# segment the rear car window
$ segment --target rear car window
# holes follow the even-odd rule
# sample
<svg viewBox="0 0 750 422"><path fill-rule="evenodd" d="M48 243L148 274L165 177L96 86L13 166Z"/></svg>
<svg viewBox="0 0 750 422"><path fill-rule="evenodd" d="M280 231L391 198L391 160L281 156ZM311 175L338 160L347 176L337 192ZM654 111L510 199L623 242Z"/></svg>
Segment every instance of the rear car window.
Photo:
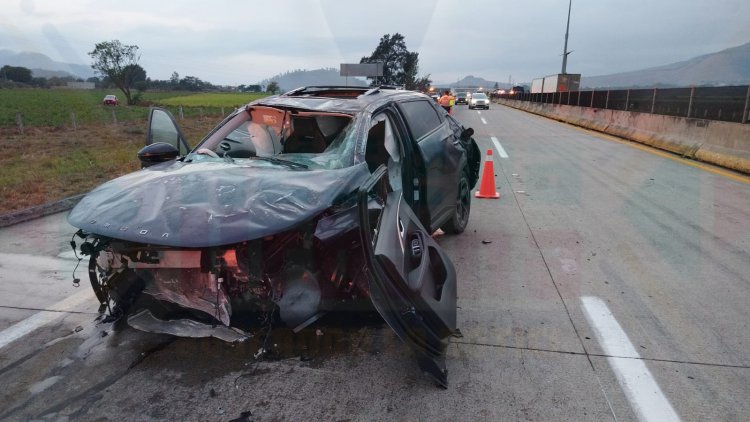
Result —
<svg viewBox="0 0 750 422"><path fill-rule="evenodd" d="M419 100L417 101L404 102L399 105L403 113L410 131L413 138L418 141L426 135L431 132L441 124L441 121L437 111L429 101Z"/></svg>

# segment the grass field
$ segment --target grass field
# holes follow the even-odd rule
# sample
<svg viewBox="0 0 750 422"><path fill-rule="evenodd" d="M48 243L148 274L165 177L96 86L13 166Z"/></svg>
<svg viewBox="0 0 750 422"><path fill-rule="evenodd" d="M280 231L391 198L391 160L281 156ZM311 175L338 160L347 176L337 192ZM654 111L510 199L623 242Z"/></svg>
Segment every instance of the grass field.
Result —
<svg viewBox="0 0 750 422"><path fill-rule="evenodd" d="M201 94L175 96L167 98L163 98L155 101L155 103L172 106L197 107L237 107L268 95L264 93L199 93Z"/></svg>
<svg viewBox="0 0 750 422"><path fill-rule="evenodd" d="M137 152L145 143L145 123L132 122L113 125L102 125L85 127L75 131L65 130L51 131L32 127L26 135L11 134L0 136L0 214L6 213L59 200L70 196L87 192L102 183L118 176L138 169L140 165L136 157ZM220 121L221 117L187 118L180 122L183 132L193 147L212 128Z"/></svg>
<svg viewBox="0 0 750 422"><path fill-rule="evenodd" d="M148 106L102 106L101 101L105 94L115 94L124 102L123 96L118 90L16 89L0 89L0 214L43 204L86 192L106 181L139 168L136 152L144 145ZM179 107L183 107L183 119L178 122L192 147L211 129L236 107L266 95L262 94L163 92L145 92L142 99L145 103L167 107L177 118ZM15 118L18 112L23 116L24 134L17 129ZM71 113L75 114L77 130L73 130ZM111 114L115 111L116 125Z"/></svg>
<svg viewBox="0 0 750 422"><path fill-rule="evenodd" d="M100 104L105 94L116 94L124 105L124 96L117 89L105 90L27 89L0 89L0 127L16 127L16 115L20 112L24 127L62 127L72 128L74 119L77 127L95 124L112 123L115 119L119 122L142 121L147 120L148 106L104 106ZM221 115L222 107L226 114L237 106L262 97L267 94L224 93L154 92L143 93L143 103L167 106L176 116L179 106L183 106L183 116Z"/></svg>

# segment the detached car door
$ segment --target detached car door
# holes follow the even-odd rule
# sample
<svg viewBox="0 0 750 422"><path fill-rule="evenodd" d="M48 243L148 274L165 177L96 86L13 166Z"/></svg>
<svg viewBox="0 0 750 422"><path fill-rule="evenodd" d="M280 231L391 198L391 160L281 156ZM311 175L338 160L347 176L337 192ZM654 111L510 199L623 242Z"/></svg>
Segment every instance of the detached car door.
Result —
<svg viewBox="0 0 750 422"><path fill-rule="evenodd" d="M456 306L457 284L454 266L445 253L435 242L406 202L401 191L387 192L386 166L380 166L360 188L359 199L360 234L368 269L371 300L376 309L396 334L414 350L421 369L443 387L447 387L447 374L445 355L450 336L456 331Z"/></svg>

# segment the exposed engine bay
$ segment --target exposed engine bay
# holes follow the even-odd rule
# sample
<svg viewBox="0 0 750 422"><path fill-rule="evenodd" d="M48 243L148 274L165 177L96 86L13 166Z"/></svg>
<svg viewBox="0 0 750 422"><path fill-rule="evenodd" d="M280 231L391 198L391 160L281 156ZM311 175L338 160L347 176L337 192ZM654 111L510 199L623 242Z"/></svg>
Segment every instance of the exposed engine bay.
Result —
<svg viewBox="0 0 750 422"><path fill-rule="evenodd" d="M336 213L329 211L319 218L294 230L236 244L206 248L182 248L142 244L78 232L78 236L84 239L79 252L89 256L89 279L103 310L107 310L111 318L127 317L129 325L142 330L192 337L212 336L231 341L242 340L248 315L277 312L281 320L296 332L315 321L327 311L370 307L368 285L356 222L355 207Z"/></svg>

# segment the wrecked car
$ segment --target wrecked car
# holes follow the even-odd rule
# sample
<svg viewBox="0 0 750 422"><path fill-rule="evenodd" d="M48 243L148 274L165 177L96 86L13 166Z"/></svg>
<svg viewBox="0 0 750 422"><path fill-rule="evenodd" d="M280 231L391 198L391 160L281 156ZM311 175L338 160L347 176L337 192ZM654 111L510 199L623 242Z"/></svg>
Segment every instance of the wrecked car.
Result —
<svg viewBox="0 0 750 422"><path fill-rule="evenodd" d="M154 107L150 113L146 146L138 153L143 169L108 182L88 193L67 216L83 240L77 250L89 258L89 279L102 308L137 329L193 337L212 336L230 341L243 339L242 315L255 312L276 312L279 319L297 332L330 311L374 308L397 335L414 349L420 368L445 387L447 380L445 353L449 337L456 329L456 273L450 260L430 235L439 228L449 233L462 233L468 223L472 190L478 179L480 156L471 130L463 127L425 95L403 90L343 87L308 87L252 102L230 115L191 150L169 111Z"/></svg>

